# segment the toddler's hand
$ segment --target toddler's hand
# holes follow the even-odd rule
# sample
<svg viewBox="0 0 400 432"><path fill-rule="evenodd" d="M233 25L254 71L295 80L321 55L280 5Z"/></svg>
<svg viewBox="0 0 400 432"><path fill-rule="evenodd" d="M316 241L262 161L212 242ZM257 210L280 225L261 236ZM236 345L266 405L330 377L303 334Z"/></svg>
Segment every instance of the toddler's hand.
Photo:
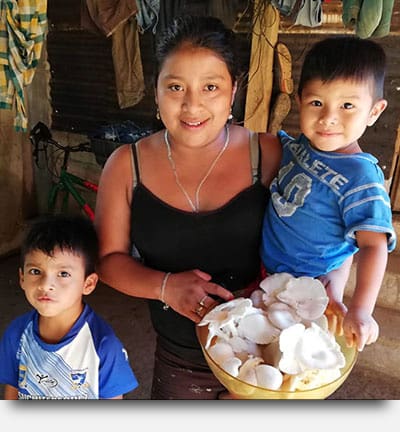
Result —
<svg viewBox="0 0 400 432"><path fill-rule="evenodd" d="M349 347L356 345L357 351L362 351L366 345L372 344L378 339L379 333L379 326L371 314L358 310L352 310L350 309L346 315L343 322L343 329L347 345Z"/></svg>

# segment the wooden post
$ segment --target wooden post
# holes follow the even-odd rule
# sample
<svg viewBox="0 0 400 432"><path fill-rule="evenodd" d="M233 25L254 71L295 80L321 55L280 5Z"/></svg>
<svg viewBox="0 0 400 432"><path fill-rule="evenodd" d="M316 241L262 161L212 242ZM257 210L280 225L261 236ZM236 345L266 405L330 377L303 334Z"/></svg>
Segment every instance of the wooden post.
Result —
<svg viewBox="0 0 400 432"><path fill-rule="evenodd" d="M279 12L274 6L262 0L255 0L253 15L253 24L252 41L248 83L244 122L244 126L256 132L265 132L267 129L273 80L273 71L274 49L277 42L280 19Z"/></svg>
<svg viewBox="0 0 400 432"><path fill-rule="evenodd" d="M391 182L390 189L390 193L392 208L393 211L400 211L400 162L399 164L400 158L399 154L400 152L400 122L397 129L397 135L395 143L395 147L392 162L392 166L389 175L389 179Z"/></svg>

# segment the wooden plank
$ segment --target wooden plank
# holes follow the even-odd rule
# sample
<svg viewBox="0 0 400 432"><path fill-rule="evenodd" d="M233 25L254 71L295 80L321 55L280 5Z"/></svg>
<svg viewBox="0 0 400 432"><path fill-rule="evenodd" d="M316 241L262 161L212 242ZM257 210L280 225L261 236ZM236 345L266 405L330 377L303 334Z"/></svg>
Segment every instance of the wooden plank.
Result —
<svg viewBox="0 0 400 432"><path fill-rule="evenodd" d="M260 0L256 0L254 4L251 54L250 59L249 74L244 121L244 126L256 132L265 132L267 128L273 80L273 71L274 49L277 42L279 29L280 17L279 13L275 7Z"/></svg>
<svg viewBox="0 0 400 432"><path fill-rule="evenodd" d="M390 194L391 199L392 211L396 211L396 212L400 211L400 164L399 160L400 146L400 123L397 129L397 135L393 157L392 161L392 165L389 177L391 181L391 185Z"/></svg>

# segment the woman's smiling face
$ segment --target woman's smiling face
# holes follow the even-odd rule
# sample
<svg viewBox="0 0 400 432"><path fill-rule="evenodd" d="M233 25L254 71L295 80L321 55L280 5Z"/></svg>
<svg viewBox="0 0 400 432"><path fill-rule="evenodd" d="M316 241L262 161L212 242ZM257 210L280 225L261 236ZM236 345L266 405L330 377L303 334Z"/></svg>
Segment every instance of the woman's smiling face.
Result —
<svg viewBox="0 0 400 432"><path fill-rule="evenodd" d="M168 56L163 64L158 77L156 93L156 100L158 104L162 121L175 141L180 140L186 144L194 146L204 144L215 139L225 124L229 116L236 89L228 69L226 63L210 49L194 47L190 44L184 44Z"/></svg>

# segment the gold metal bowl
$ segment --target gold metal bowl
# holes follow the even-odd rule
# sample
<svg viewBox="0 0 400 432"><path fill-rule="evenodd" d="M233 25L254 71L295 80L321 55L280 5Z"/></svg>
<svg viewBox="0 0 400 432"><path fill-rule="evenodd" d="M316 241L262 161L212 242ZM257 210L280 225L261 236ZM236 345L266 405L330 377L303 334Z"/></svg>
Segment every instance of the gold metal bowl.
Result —
<svg viewBox="0 0 400 432"><path fill-rule="evenodd" d="M347 348L344 336L337 336L336 340L340 346L345 358L345 365L341 370L341 376L332 382L316 388L307 390L286 391L280 390L271 390L249 384L229 374L216 363L211 357L205 348L208 332L208 325L203 326L196 326L196 332L199 340L206 360L210 368L216 377L221 383L231 394L235 399L325 399L337 390L342 385L349 375L357 359L357 351L355 347Z"/></svg>

